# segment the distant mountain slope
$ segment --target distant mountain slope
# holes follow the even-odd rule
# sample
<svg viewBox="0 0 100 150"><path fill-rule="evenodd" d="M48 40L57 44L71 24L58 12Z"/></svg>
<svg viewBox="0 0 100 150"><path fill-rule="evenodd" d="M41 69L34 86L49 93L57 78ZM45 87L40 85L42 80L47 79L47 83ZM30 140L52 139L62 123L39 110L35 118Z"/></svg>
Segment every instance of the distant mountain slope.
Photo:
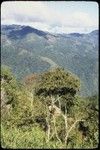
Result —
<svg viewBox="0 0 100 150"><path fill-rule="evenodd" d="M63 67L67 70L68 69L69 70L80 77L82 84L81 94L86 96L95 94L98 90L98 30L92 32L87 34L72 33L70 34L51 34L28 26L12 25L2 25L1 28L1 61L2 63L11 67L18 78L21 78L33 72L40 72L44 71L48 69L52 66L54 66L50 64L56 64Z"/></svg>
<svg viewBox="0 0 100 150"><path fill-rule="evenodd" d="M42 36L45 37L48 33L45 32L31 27L29 26L23 26L17 25L19 26L15 25L3 25L1 28L2 34L7 34L8 37L13 39L20 38L24 38L27 34L32 33L34 33L38 35L38 36Z"/></svg>

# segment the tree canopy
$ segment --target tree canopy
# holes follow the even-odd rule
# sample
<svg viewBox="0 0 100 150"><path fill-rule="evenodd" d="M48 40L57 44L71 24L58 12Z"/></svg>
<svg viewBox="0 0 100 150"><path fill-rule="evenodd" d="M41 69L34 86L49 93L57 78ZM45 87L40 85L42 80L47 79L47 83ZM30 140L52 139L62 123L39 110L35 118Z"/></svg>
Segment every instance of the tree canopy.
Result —
<svg viewBox="0 0 100 150"><path fill-rule="evenodd" d="M79 79L75 76L68 72L65 72L64 69L60 68L56 68L56 69L46 72L41 75L40 74L39 83L37 87L37 93L40 94L44 94L45 96L48 95L65 95L66 93L70 93L74 96L79 89L80 88L80 84Z"/></svg>
<svg viewBox="0 0 100 150"><path fill-rule="evenodd" d="M98 143L98 97L96 96L89 98L90 97L85 98L81 98L77 93L80 88L80 80L76 76L69 72L66 72L63 68L58 68L45 72L41 74L32 74L24 78L25 84L18 82L17 81L11 72L8 67L3 67L1 71L1 79L3 79L1 85L2 98L1 99L2 104L1 111L1 122L2 130L1 137L2 146L9 148L51 148L92 148L97 147Z"/></svg>

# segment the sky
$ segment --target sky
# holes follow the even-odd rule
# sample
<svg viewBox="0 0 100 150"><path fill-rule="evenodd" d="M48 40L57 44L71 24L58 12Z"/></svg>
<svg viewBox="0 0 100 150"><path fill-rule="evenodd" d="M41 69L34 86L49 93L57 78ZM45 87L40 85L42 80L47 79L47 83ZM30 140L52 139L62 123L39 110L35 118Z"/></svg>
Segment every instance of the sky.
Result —
<svg viewBox="0 0 100 150"><path fill-rule="evenodd" d="M99 15L99 7L97 2L78 1L74 2L76 1L6 1L1 4L1 24L15 24L32 26L33 27L41 30L46 31L53 33L71 33L75 32L82 33L88 33L99 28L98 25L99 19L98 21Z"/></svg>

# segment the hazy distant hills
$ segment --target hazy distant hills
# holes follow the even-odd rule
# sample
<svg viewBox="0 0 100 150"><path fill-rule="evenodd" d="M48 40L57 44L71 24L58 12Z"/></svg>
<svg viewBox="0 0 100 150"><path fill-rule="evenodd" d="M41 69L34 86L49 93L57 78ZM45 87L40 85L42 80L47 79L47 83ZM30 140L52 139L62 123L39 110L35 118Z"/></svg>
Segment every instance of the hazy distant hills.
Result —
<svg viewBox="0 0 100 150"><path fill-rule="evenodd" d="M13 70L13 71L19 79L33 72L42 72L47 70L50 68L54 67L61 66L67 70L67 69L80 77L82 84L81 94L84 95L92 95L96 93L97 93L98 89L98 30L92 31L91 33L87 34L72 33L70 34L51 34L47 32L41 31L34 28L28 26L12 25L2 25L1 28L1 62L2 64L10 66Z"/></svg>
<svg viewBox="0 0 100 150"><path fill-rule="evenodd" d="M13 39L20 38L24 38L26 35L30 33L34 33L40 36L44 36L47 34L45 32L38 30L34 28L32 28L28 26L19 26L21 25L17 26L18 25L7 26L3 25L5 26L2 26L2 29L3 33L7 33L8 37Z"/></svg>

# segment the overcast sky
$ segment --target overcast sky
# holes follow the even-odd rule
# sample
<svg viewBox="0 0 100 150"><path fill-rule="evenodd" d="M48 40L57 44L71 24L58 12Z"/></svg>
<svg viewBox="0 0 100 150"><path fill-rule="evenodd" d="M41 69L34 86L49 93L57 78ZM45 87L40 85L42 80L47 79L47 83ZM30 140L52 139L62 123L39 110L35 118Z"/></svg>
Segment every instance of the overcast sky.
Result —
<svg viewBox="0 0 100 150"><path fill-rule="evenodd" d="M9 1L7 2L3 2L1 6L1 24L14 24L27 25L46 31L54 33L69 33L74 32L85 33L90 32L93 30L98 29L98 3L94 2L78 2L58 1L50 1L46 2L40 1L36 2L38 1L29 2L31 1Z"/></svg>

